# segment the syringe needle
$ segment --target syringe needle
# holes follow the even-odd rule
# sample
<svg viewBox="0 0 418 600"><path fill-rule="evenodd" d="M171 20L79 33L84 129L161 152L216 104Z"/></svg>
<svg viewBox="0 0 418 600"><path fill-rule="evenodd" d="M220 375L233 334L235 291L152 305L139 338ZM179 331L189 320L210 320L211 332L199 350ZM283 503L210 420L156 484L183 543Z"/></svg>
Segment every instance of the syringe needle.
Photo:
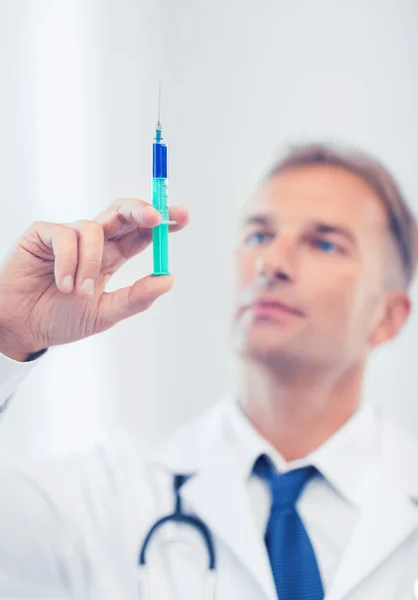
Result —
<svg viewBox="0 0 418 600"><path fill-rule="evenodd" d="M161 82L159 82L159 86L158 101L158 119L157 126L160 127L161 127Z"/></svg>

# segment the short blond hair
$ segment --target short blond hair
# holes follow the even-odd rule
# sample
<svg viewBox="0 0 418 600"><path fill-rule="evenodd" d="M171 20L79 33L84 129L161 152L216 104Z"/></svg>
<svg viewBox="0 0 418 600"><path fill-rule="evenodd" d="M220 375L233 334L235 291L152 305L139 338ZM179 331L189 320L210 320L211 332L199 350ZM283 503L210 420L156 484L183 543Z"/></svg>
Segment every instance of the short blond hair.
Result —
<svg viewBox="0 0 418 600"><path fill-rule="evenodd" d="M382 201L388 216L389 229L398 251L405 288L409 286L414 276L418 259L418 230L416 220L397 182L385 166L375 158L357 150L347 150L327 144L316 143L294 146L269 169L263 179L263 184L286 170L304 166L327 165L339 167L356 175L366 182Z"/></svg>

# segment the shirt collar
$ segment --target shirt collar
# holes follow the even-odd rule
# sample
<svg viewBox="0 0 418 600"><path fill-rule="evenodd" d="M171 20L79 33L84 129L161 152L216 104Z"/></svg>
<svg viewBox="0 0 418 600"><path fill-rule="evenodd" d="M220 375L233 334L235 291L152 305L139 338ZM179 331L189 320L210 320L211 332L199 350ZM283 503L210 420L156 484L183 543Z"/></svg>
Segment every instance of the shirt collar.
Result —
<svg viewBox="0 0 418 600"><path fill-rule="evenodd" d="M243 480L251 477L254 464L257 458L262 454L267 454L273 462L279 473L309 465L315 466L322 475L347 501L357 506L361 505L363 485L371 462L375 457L377 448L376 426L373 411L369 405L363 404L346 423L323 444L311 453L307 457L288 462L284 458L254 427L244 414L236 400L230 400L226 416L238 462Z"/></svg>

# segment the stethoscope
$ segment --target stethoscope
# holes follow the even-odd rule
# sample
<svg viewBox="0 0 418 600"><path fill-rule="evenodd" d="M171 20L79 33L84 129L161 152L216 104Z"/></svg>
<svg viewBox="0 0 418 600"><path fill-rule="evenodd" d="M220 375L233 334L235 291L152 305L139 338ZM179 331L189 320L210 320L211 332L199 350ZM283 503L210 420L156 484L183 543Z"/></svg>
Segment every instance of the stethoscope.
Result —
<svg viewBox="0 0 418 600"><path fill-rule="evenodd" d="M139 552L139 569L140 599L145 598L146 583L147 579L146 564L146 553L153 536L159 528L163 526L167 523L173 523L187 525L197 531L203 540L205 545L208 556L208 566L204 592L204 600L215 600L216 570L216 559L215 548L212 533L206 524L198 517L190 513L183 511L180 489L185 482L190 478L190 475L175 474L173 477L173 486L175 503L174 512L161 518L152 525L145 537Z"/></svg>

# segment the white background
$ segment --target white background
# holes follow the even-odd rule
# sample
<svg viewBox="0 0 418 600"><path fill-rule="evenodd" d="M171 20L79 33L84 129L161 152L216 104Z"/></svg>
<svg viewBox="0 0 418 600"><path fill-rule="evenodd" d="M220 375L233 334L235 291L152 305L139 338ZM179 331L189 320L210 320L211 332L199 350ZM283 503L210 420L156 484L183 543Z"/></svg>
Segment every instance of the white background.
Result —
<svg viewBox="0 0 418 600"><path fill-rule="evenodd" d="M177 281L173 292L157 302L151 310L98 337L52 351L21 386L0 426L0 450L18 454L59 452L84 445L102 427L123 427L152 443L165 436L187 418L201 412L229 389L231 368L228 340L231 241L238 212L257 180L284 144L309 140L344 141L376 154L391 167L418 213L418 5L416 0L246 0L0 0L0 250L3 255L32 220L66 221L92 217L117 197L137 196L150 200L151 147L156 117L158 81L163 85L163 123L170 156L170 202L188 205L193 221L187 230L171 239L171 265ZM367 400L383 405L403 425L418 436L418 320L414 314L406 331L374 360L366 385ZM149 252L128 264L114 279L114 285L127 285L153 268Z"/></svg>

